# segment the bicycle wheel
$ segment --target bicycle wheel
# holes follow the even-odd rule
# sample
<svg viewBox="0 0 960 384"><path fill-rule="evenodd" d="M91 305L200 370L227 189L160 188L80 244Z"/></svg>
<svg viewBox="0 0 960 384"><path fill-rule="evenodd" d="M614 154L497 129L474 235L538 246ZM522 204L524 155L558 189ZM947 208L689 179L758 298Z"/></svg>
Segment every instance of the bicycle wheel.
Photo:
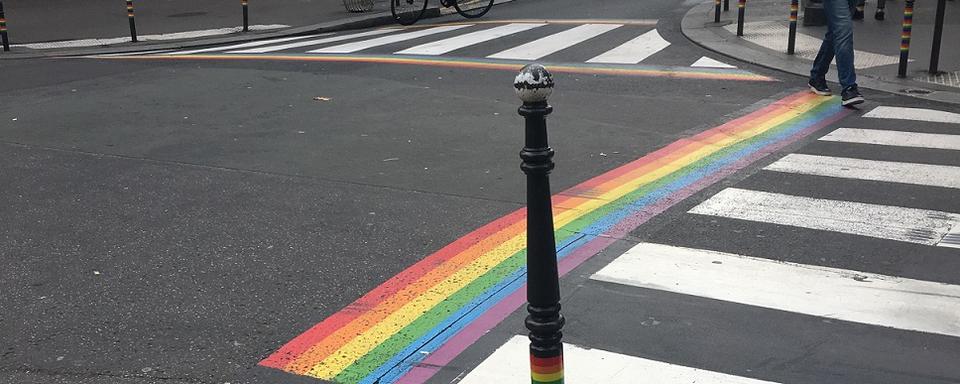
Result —
<svg viewBox="0 0 960 384"><path fill-rule="evenodd" d="M390 0L391 6L391 12L395 20L402 25L410 25L415 23L424 13L427 7L427 0Z"/></svg>
<svg viewBox="0 0 960 384"><path fill-rule="evenodd" d="M453 4L457 12L462 16L466 18L479 18L488 12L494 4L494 0L453 0Z"/></svg>

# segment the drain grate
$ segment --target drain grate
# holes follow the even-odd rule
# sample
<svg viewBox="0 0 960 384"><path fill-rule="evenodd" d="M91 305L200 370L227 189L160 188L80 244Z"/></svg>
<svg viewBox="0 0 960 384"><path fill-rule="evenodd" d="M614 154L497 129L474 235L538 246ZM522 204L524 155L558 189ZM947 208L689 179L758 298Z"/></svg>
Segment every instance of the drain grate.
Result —
<svg viewBox="0 0 960 384"><path fill-rule="evenodd" d="M919 81L936 84L952 87L960 88L960 71L955 71L953 72L942 72L938 74L934 75L928 75L920 76L913 79Z"/></svg>

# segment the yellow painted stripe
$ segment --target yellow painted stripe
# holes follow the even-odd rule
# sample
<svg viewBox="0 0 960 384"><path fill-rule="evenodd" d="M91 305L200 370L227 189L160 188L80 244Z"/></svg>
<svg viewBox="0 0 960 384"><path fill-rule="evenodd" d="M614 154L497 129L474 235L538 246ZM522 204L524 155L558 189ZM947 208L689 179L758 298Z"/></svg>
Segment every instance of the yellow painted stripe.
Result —
<svg viewBox="0 0 960 384"><path fill-rule="evenodd" d="M447 297L475 280L513 254L525 248L526 234L521 234L511 239L492 250L438 284L424 294L416 298L362 334L353 339L310 370L307 374L319 378L333 378L351 364L402 329L412 321L441 302ZM823 98L802 104L763 122L750 129L732 134L689 154L644 174L596 198L589 199L574 209L569 209L559 213L555 219L555 228L559 228L586 214L643 186L657 180L735 143L757 135L803 114L829 99Z"/></svg>
<svg viewBox="0 0 960 384"><path fill-rule="evenodd" d="M534 372L531 372L531 379L541 382L552 382L560 380L564 377L563 371L559 371L561 372L557 372L549 374L542 374Z"/></svg>

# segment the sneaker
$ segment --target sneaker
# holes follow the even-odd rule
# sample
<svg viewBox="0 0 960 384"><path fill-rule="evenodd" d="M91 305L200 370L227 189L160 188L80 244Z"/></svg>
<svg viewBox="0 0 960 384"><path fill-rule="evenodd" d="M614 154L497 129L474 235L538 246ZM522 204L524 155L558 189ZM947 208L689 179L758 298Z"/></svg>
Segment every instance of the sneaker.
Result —
<svg viewBox="0 0 960 384"><path fill-rule="evenodd" d="M807 82L811 90L818 95L823 96L829 96L833 94L830 88L829 88L825 79L816 79L812 78Z"/></svg>
<svg viewBox="0 0 960 384"><path fill-rule="evenodd" d="M863 20L865 15L863 14L866 13L862 10L858 9L853 11L852 18L854 20Z"/></svg>
<svg viewBox="0 0 960 384"><path fill-rule="evenodd" d="M857 85L851 85L843 90L841 94L843 106L851 106L863 103L865 100L863 96L859 92Z"/></svg>

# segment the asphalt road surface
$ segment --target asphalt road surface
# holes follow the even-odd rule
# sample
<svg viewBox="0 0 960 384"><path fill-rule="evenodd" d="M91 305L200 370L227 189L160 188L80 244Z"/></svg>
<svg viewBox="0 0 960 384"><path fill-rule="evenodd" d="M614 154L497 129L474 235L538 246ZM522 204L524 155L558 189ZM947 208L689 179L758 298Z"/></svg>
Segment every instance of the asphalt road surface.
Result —
<svg viewBox="0 0 960 384"><path fill-rule="evenodd" d="M527 0L497 7L480 23L464 24L455 16L429 22L458 24L398 30L352 31L261 45L119 57L0 61L0 261L0 383L239 383L529 381L522 317L522 273L506 269L519 249L510 236L524 206L524 177L518 167L524 132L512 83L518 67L533 57L554 69L556 84L548 124L557 167L551 177L558 215L568 382L747 383L960 383L959 290L960 167L957 107L866 91L869 102L856 111L839 108L837 100L809 95L801 78L759 68L692 46L679 31L680 19L693 2Z"/></svg>

